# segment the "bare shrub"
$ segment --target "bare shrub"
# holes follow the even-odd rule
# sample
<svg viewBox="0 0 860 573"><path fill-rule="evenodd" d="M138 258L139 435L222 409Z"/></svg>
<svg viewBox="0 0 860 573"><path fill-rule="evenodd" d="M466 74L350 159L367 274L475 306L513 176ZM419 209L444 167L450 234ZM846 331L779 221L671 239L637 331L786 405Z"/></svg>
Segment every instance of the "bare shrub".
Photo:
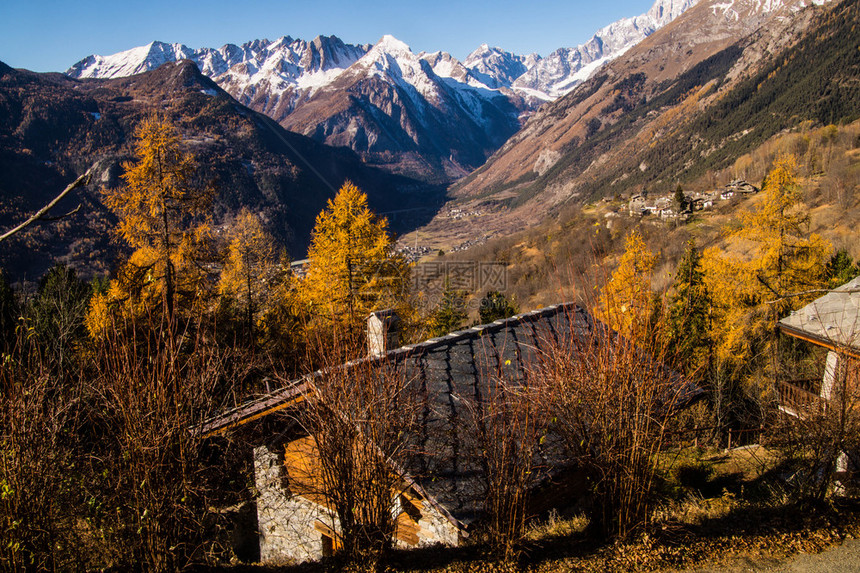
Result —
<svg viewBox="0 0 860 573"><path fill-rule="evenodd" d="M499 373L486 377L491 381L479 399L466 400L469 416L465 423L474 432L479 460L486 490L485 514L486 539L494 553L507 561L517 556L517 545L527 533L526 527L531 516L529 510L529 497L533 486L538 483L540 472L537 456L539 448L544 441L547 423L546 411L529 386L516 384L506 380L499 367Z"/></svg>
<svg viewBox="0 0 860 573"><path fill-rule="evenodd" d="M100 345L93 360L91 407L86 427L88 446L85 471L91 481L81 484L91 504L100 509L94 513L94 522L103 537L103 550L112 564L124 566L138 566L155 571L175 570L193 562L204 562L210 548L206 538L208 523L211 515L207 473L216 470L209 462L200 438L188 430L211 414L227 353L206 345L201 337L168 336L166 331L142 332L130 327L124 331L115 329Z"/></svg>
<svg viewBox="0 0 860 573"><path fill-rule="evenodd" d="M359 360L340 365L330 362L311 380L306 397L306 405L298 415L299 422L312 439L314 452L304 479L299 477L297 486L309 497L316 497L330 512L330 529L337 537L334 549L346 561L381 560L392 545L396 530L396 508L400 494L406 486L401 468L405 468L412 445L410 437L418 419L418 395L403 371L385 357ZM330 356L342 356L344 347L361 348L361 344L352 344L344 337L334 336L335 343L342 351L333 351Z"/></svg>
<svg viewBox="0 0 860 573"><path fill-rule="evenodd" d="M74 458L78 415L75 405L80 395L76 389L62 385L49 367L38 360L38 354L28 356L33 349L25 336L19 336L16 353L2 355L0 366L0 569L37 571L80 568L83 559L77 548L80 542L77 532L74 480L67 472Z"/></svg>
<svg viewBox="0 0 860 573"><path fill-rule="evenodd" d="M592 497L590 530L599 535L626 537L642 529L648 522L650 497L656 466L655 454L661 449L668 420L682 397L691 389L661 363L662 350L658 342L644 338L636 341L617 336L598 323L592 334L555 341L549 340L539 354L533 377L542 381L544 395L555 422L552 430L563 439L570 456L588 476Z"/></svg>

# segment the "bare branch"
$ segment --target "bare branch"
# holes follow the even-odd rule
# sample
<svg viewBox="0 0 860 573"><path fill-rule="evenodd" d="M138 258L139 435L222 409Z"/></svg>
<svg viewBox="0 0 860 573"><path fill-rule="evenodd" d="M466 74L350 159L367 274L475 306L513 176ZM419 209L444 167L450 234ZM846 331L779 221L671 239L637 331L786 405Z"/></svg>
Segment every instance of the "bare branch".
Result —
<svg viewBox="0 0 860 573"><path fill-rule="evenodd" d="M52 217L43 216L38 219L41 221L49 222L58 221L64 219L78 212L81 208L81 204L78 204L74 209L60 216Z"/></svg>
<svg viewBox="0 0 860 573"><path fill-rule="evenodd" d="M45 206L28 219L13 229L0 236L0 242L17 233L38 220L43 219L46 214L61 200L70 192L75 188L86 185L90 182L92 167L87 172L82 175L64 189L61 193ZM70 215L78 210L77 208L65 216Z"/></svg>
<svg viewBox="0 0 860 573"><path fill-rule="evenodd" d="M765 301L765 304L775 304L787 298L805 296L812 294L827 294L833 292L838 292L844 294L852 294L860 292L860 289L843 289L836 288L832 289L812 289L790 293L782 295L778 299L767 301Z"/></svg>

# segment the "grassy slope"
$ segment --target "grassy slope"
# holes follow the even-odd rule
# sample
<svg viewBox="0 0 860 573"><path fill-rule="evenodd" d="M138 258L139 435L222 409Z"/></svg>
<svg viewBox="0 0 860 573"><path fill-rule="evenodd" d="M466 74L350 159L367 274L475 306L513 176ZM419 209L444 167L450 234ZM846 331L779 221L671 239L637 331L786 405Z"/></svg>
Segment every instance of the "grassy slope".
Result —
<svg viewBox="0 0 860 573"><path fill-rule="evenodd" d="M574 298L583 299L587 304L593 302L596 292L590 285L601 284L623 250L625 234L635 226L640 229L650 249L660 255L653 285L657 290L668 287L687 239L694 238L701 248L720 243L722 230L737 223L740 211L754 206L760 199L754 198L720 202L712 210L697 212L693 220L685 224L648 217L640 219L627 216L627 201L614 199L569 208L555 219L538 226L469 250L449 255L440 260L469 260L500 261L507 264L507 292L515 297L523 310ZM856 259L860 254L856 230L860 224L860 120L841 127L812 128L808 122L774 137L740 157L721 171L708 171L685 187L687 191L712 189L715 182L741 176L758 186L774 158L780 153L794 153L798 159L806 200L811 216L811 232L819 232L837 248L845 248Z"/></svg>

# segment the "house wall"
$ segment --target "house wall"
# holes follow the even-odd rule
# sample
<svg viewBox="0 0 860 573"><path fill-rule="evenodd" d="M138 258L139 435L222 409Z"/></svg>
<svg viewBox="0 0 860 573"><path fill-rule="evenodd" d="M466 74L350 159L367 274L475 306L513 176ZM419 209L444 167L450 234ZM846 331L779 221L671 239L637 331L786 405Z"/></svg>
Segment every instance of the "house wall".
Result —
<svg viewBox="0 0 860 573"><path fill-rule="evenodd" d="M827 401L837 401L845 399L847 406L851 409L857 409L860 405L860 361L844 354L830 351L827 355L824 373L822 380L820 396Z"/></svg>
<svg viewBox="0 0 860 573"><path fill-rule="evenodd" d="M823 376L820 395L826 400L830 400L832 396L834 383L836 383L837 373L837 369L839 362L839 355L836 353L831 351L827 354L824 374Z"/></svg>
<svg viewBox="0 0 860 573"><path fill-rule="evenodd" d="M255 483L258 492L257 511L261 562L271 564L289 564L322 559L323 555L323 537L340 528L335 514L326 508L317 488L312 488L313 475L316 464L315 449L310 438L305 437L292 441L283 448L262 446L254 449ZM400 494L397 504L397 525L395 545L403 548L428 546L437 544L456 546L460 541L460 531L430 502L410 489Z"/></svg>
<svg viewBox="0 0 860 573"><path fill-rule="evenodd" d="M288 479L282 451L270 451L265 445L254 449L255 483L258 492L257 511L261 562L273 564L287 564L320 559L323 555L323 534L316 526L317 522L332 523L333 518L328 510L300 495L292 495L288 488Z"/></svg>
<svg viewBox="0 0 860 573"><path fill-rule="evenodd" d="M439 544L447 546L457 546L460 542L460 531L428 501L410 491L401 496L401 505L405 506L408 502L412 507L413 511L408 508L400 512L396 519L397 525L395 536L395 546L402 548L423 547Z"/></svg>

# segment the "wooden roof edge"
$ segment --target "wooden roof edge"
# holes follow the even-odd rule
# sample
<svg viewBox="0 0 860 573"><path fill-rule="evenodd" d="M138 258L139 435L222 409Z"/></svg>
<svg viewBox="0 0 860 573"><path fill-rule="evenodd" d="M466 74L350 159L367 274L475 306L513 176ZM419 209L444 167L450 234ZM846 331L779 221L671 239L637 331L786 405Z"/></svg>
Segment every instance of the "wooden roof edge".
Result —
<svg viewBox="0 0 860 573"><path fill-rule="evenodd" d="M834 340L823 337L797 327L779 321L777 326L784 334L809 342L828 349L835 352L844 353L854 358L860 358L860 349L858 349L846 344L841 344Z"/></svg>
<svg viewBox="0 0 860 573"><path fill-rule="evenodd" d="M278 389L263 396L210 418L190 428L191 434L205 437L212 437L279 410L300 401L307 389L307 382L320 372L315 372L292 381L290 385Z"/></svg>

